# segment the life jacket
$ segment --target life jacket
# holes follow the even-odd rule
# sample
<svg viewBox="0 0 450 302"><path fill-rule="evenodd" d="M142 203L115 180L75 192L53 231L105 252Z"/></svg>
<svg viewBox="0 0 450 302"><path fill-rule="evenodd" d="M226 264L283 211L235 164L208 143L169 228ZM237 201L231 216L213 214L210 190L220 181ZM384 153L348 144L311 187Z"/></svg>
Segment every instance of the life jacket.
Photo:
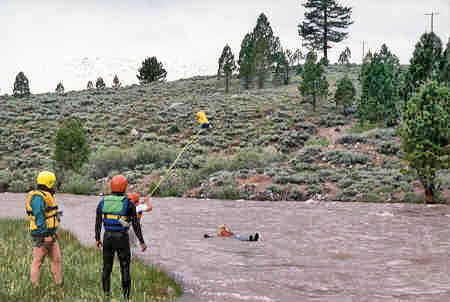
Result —
<svg viewBox="0 0 450 302"><path fill-rule="evenodd" d="M38 229L36 222L36 218L33 214L31 205L31 201L34 195L39 195L44 199L45 203L45 208L44 210L46 227L50 230L55 229L59 226L60 222L57 213L58 208L55 200L51 193L43 191L31 191L28 195L26 202L26 212L30 219L30 223L29 230L33 231Z"/></svg>
<svg viewBox="0 0 450 302"><path fill-rule="evenodd" d="M106 231L126 231L128 228L124 226L120 223L120 220L127 222L128 218L125 216L127 211L128 203L128 198L124 196L109 195L104 197L104 198L101 202L100 208L101 210L104 227Z"/></svg>
<svg viewBox="0 0 450 302"><path fill-rule="evenodd" d="M197 116L198 121L201 126L208 124L209 124L209 122L207 118L205 113L203 112L197 112L196 116Z"/></svg>
<svg viewBox="0 0 450 302"><path fill-rule="evenodd" d="M223 230L219 232L218 235L218 236L222 236L226 237L234 235L234 233L226 231L227 230Z"/></svg>

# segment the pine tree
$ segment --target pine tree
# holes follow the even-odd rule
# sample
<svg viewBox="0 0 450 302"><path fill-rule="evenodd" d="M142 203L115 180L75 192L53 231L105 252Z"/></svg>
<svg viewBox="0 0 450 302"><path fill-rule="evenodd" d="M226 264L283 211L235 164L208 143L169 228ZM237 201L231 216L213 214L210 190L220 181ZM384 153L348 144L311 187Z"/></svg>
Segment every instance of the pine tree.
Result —
<svg viewBox="0 0 450 302"><path fill-rule="evenodd" d="M350 51L349 47L346 47L344 51L340 54L338 61L341 65L346 64L348 65L349 64L349 60L351 57L351 49Z"/></svg>
<svg viewBox="0 0 450 302"><path fill-rule="evenodd" d="M255 63L254 65L255 57L255 49L254 45L255 41L254 37L252 33L245 34L245 36L241 44L241 48L240 50L238 63L239 65L239 74L240 78L244 79L244 85L245 89L249 89L251 79L255 72Z"/></svg>
<svg viewBox="0 0 450 302"><path fill-rule="evenodd" d="M57 85L56 90L55 88L55 92L59 95L63 95L64 94L64 90L65 90L63 85L62 82L59 82Z"/></svg>
<svg viewBox="0 0 450 302"><path fill-rule="evenodd" d="M311 97L312 102L313 106L313 111L316 112L317 102L317 98L325 96L328 94L328 83L323 65L317 62L317 55L314 51L310 51L307 55L302 74L303 80L298 88L303 97Z"/></svg>
<svg viewBox="0 0 450 302"><path fill-rule="evenodd" d="M426 82L410 99L407 104L407 108L403 117L404 122L400 130L402 138L402 148L404 152L404 159L409 162L409 172L417 175L424 188L425 194L425 202L430 202L434 200L440 188L437 179L437 174L439 170L450 168L449 152L446 148L450 143L450 136L449 132L450 126L450 94L449 87L443 84L439 85L435 80L431 82Z"/></svg>
<svg viewBox="0 0 450 302"><path fill-rule="evenodd" d="M261 13L257 20L257 24L253 30L254 43L255 51L255 68L256 74L258 78L258 88L263 88L264 84L265 77L271 66L276 60L277 56L281 49L281 44L279 38L274 36L273 31L267 17L264 13Z"/></svg>
<svg viewBox="0 0 450 302"><path fill-rule="evenodd" d="M350 7L341 6L334 0L309 0L302 5L306 10L304 15L307 20L298 25L299 31L299 35L306 41L305 46L309 48L323 51L325 57L328 61L328 49L331 48L330 43L338 43L347 38L348 33L343 30L347 28L354 22L351 19L352 8Z"/></svg>
<svg viewBox="0 0 450 302"><path fill-rule="evenodd" d="M103 89L107 86L106 85L102 77L98 77L96 81L96 88L99 89Z"/></svg>
<svg viewBox="0 0 450 302"><path fill-rule="evenodd" d="M15 80L13 90L13 95L16 97L25 97L30 95L29 81L23 72L19 72L16 77Z"/></svg>
<svg viewBox="0 0 450 302"><path fill-rule="evenodd" d="M424 33L415 46L415 49L409 65L408 72L410 74L409 78L411 82L410 84L416 89L429 80L437 80L439 79L442 50L442 41L435 33L431 32L429 33Z"/></svg>
<svg viewBox="0 0 450 302"><path fill-rule="evenodd" d="M223 72L225 75L225 93L229 93L229 85L231 77L232 72L235 70L236 66L234 56L229 45L227 43L223 49L221 57L219 59L219 63L218 73L219 77Z"/></svg>
<svg viewBox="0 0 450 302"><path fill-rule="evenodd" d="M379 52L374 53L373 56L368 54L360 72L360 76L362 91L358 106L358 110L361 120L380 121L384 120L391 126L399 115L400 96L400 76L401 72L398 58L390 52L387 46L383 44Z"/></svg>
<svg viewBox="0 0 450 302"><path fill-rule="evenodd" d="M337 83L337 87L334 98L336 105L336 110L338 110L338 105L342 105L343 106L343 110L345 113L346 109L346 108L350 107L353 103L355 98L356 92L355 88L352 82L348 77L346 74L344 77L340 79Z"/></svg>
<svg viewBox="0 0 450 302"><path fill-rule="evenodd" d="M121 87L121 83L117 75L118 74L115 74L113 79L113 83L112 88L117 89Z"/></svg>
<svg viewBox="0 0 450 302"><path fill-rule="evenodd" d="M450 37L447 43L446 48L443 54L441 59L440 70L440 81L450 87Z"/></svg>
<svg viewBox="0 0 450 302"><path fill-rule="evenodd" d="M87 89L90 90L94 88L93 83L93 82L89 80L87 84Z"/></svg>
<svg viewBox="0 0 450 302"><path fill-rule="evenodd" d="M159 63L157 59L154 55L153 57L149 57L145 59L142 63L142 66L139 68L137 76L141 84L146 84L151 83L157 81L165 80L165 79L167 75L167 71L163 68L163 65L160 61Z"/></svg>

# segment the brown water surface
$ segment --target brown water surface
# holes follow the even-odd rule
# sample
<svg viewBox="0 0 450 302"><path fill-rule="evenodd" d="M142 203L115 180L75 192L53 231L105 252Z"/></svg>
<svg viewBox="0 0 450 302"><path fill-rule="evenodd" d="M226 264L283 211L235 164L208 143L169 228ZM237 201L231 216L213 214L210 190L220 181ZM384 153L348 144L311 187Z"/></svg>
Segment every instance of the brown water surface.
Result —
<svg viewBox="0 0 450 302"><path fill-rule="evenodd" d="M149 264L160 266L185 284L187 294L180 301L256 301L296 301L370 302L385 301L450 301L450 232L448 228L450 220L450 210L447 206L435 205L343 203L325 202L319 203L231 201L170 198L155 198L153 202L153 212L143 216L144 237L151 247L149 252L136 252L137 256ZM70 230L85 244L94 246L95 210L100 197L57 194L56 198L64 212L63 227ZM0 195L0 216L25 217L24 203L26 195L5 193ZM216 232L218 224L227 223L236 233L260 232L262 237L259 242L243 242L228 238L203 239L203 234Z"/></svg>

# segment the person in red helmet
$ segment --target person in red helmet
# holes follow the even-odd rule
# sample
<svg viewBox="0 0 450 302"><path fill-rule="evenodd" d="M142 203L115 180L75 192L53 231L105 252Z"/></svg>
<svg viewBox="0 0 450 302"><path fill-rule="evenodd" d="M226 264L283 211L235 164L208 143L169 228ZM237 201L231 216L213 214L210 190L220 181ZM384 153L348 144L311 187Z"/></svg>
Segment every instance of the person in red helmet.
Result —
<svg viewBox="0 0 450 302"><path fill-rule="evenodd" d="M120 264L122 279L122 287L123 297L126 302L129 298L131 285L130 268L131 253L128 230L131 224L140 243L141 250L145 251L147 248L142 235L141 225L137 216L135 205L129 200L125 193L128 183L127 179L121 175L116 175L111 180L110 185L112 194L104 197L97 206L95 233L96 245L98 249L103 248L103 275L102 279L103 289L106 296L106 301L110 301L110 280L113 264L114 256L117 252ZM105 230L103 239L103 243L100 239L102 224Z"/></svg>
<svg viewBox="0 0 450 302"><path fill-rule="evenodd" d="M128 199L136 206L137 217L142 223L142 219L143 213L152 211L152 206L150 202L150 198L149 196L145 197L143 201L141 203L140 200L140 196L137 192L132 192L127 195ZM130 232L130 244L133 248L137 248L138 246L138 240L136 236L135 236L133 232Z"/></svg>

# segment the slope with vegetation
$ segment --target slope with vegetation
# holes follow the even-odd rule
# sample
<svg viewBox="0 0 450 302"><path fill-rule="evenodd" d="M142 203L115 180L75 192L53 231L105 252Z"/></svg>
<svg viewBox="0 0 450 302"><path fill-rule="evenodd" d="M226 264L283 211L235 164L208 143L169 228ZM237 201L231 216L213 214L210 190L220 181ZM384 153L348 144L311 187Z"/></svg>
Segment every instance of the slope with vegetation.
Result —
<svg viewBox="0 0 450 302"><path fill-rule="evenodd" d="M199 129L195 117L196 111L205 111L213 126L211 131L203 133L198 141L178 161L174 172L155 194L162 196L187 196L191 197L272 200L304 200L320 195L330 200L401 201L417 201L422 190L415 176L400 173L405 164L400 158L400 138L395 128L377 128L376 124L366 123L362 129L355 117L336 112L332 97L321 99L316 112L312 111L312 105L299 95L298 88L300 78L296 77L290 85L256 90L241 91L241 82L233 77L229 94L225 94L223 81L213 77L196 77L172 82L158 82L145 86L134 85L116 89L89 90L66 92L63 96L52 93L33 95L27 98L1 97L0 108L0 189L11 191L26 191L32 186L34 177L39 169L57 167L53 158L55 148L54 137L64 118L73 117L81 120L86 131L91 151L87 162L75 173L65 175L65 180L60 183L60 190L79 193L99 193L105 190L106 178L118 172L124 173L139 192L147 193L176 157L177 153ZM358 87L359 66L330 65L326 70L331 96L336 88L336 82L345 75ZM448 173L438 172L444 176L444 196L448 195L450 180Z"/></svg>

